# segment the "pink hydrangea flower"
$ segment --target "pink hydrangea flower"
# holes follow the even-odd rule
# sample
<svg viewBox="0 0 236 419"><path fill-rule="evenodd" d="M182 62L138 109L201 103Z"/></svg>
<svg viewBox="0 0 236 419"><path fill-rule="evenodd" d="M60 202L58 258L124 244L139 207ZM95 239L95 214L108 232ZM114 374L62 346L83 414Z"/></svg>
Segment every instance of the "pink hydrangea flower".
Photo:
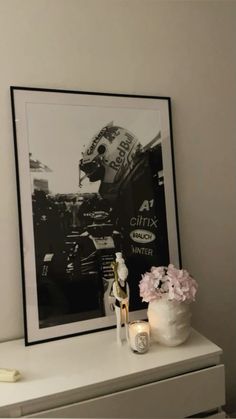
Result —
<svg viewBox="0 0 236 419"><path fill-rule="evenodd" d="M195 301L195 297L198 287L197 283L185 269L178 269L171 263L167 268L162 266L158 267L152 267L150 271L142 275L142 279L139 284L140 292L140 296L142 297L142 301L149 302L155 299L162 298L163 294L167 294L169 300L173 300L181 302L184 301L188 302Z"/></svg>
<svg viewBox="0 0 236 419"><path fill-rule="evenodd" d="M142 274L142 279L139 284L140 292L140 296L142 297L142 301L147 302L149 302L156 298L155 285L155 279L153 274L148 272L143 275Z"/></svg>
<svg viewBox="0 0 236 419"><path fill-rule="evenodd" d="M190 275L187 270L183 269L180 270L174 267L174 265L169 265L167 270L167 274L169 279L169 299L171 300L184 301L188 302L195 301L195 297L197 290L198 285L196 281Z"/></svg>
<svg viewBox="0 0 236 419"><path fill-rule="evenodd" d="M153 275L154 275L155 279L157 279L161 280L165 275L165 267L163 266L159 266L161 267L151 267L151 270L150 270Z"/></svg>

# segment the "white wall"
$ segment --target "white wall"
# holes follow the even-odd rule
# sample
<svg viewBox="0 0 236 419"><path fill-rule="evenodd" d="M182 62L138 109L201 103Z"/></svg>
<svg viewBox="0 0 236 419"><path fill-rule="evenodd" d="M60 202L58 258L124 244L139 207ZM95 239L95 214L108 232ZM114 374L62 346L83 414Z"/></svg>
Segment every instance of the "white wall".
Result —
<svg viewBox="0 0 236 419"><path fill-rule="evenodd" d="M236 120L235 116L236 102L236 1L226 1L88 0L0 0L0 120L1 132L0 177L1 198L0 207L0 341L23 336L23 327L17 207L13 142L9 93L9 86L14 85L169 96L172 98L175 157L180 229L183 265L191 271L200 284L198 299L194 306L194 325L208 337L224 349L227 375L227 392L228 408L236 410L236 339L235 320L236 236L235 225L236 203Z"/></svg>

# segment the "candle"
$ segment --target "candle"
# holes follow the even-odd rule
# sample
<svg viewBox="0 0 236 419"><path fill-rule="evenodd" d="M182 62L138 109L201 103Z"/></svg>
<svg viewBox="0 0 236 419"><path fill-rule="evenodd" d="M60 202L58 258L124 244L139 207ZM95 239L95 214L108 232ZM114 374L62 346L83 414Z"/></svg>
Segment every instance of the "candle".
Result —
<svg viewBox="0 0 236 419"><path fill-rule="evenodd" d="M144 353L148 351L150 344L150 330L149 323L145 321L139 320L138 321L134 321L129 324L129 341L131 349L135 352L140 353Z"/></svg>

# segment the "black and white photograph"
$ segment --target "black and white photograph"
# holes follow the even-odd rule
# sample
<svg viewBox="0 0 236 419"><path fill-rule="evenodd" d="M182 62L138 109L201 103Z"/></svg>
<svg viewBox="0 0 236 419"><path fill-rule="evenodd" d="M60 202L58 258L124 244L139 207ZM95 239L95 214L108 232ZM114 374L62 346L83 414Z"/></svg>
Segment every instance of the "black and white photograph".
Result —
<svg viewBox="0 0 236 419"><path fill-rule="evenodd" d="M25 341L27 345L48 340L90 332L115 326L114 299L112 288L114 277L112 266L116 252L122 252L128 271L130 321L143 317L146 307L139 295L139 283L143 274L153 266L167 266L170 261L178 266L180 261L175 193L171 128L170 99L160 97L111 94L16 87L11 87L19 208L25 323Z"/></svg>

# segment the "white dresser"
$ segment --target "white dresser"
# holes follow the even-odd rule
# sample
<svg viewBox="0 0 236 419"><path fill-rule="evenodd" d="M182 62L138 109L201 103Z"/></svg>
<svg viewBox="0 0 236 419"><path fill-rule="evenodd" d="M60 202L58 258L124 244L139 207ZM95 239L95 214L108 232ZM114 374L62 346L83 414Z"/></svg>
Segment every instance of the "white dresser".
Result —
<svg viewBox="0 0 236 419"><path fill-rule="evenodd" d="M134 354L126 343L121 347L116 346L115 329L111 330L25 347L23 340L10 341L0 344L0 367L19 369L22 374L22 380L15 383L0 383L0 417L22 417L69 418L161 418L197 416L226 417L221 409L225 402L225 389L224 366L220 363L221 349L194 330L186 344L172 348L152 344L148 354Z"/></svg>

